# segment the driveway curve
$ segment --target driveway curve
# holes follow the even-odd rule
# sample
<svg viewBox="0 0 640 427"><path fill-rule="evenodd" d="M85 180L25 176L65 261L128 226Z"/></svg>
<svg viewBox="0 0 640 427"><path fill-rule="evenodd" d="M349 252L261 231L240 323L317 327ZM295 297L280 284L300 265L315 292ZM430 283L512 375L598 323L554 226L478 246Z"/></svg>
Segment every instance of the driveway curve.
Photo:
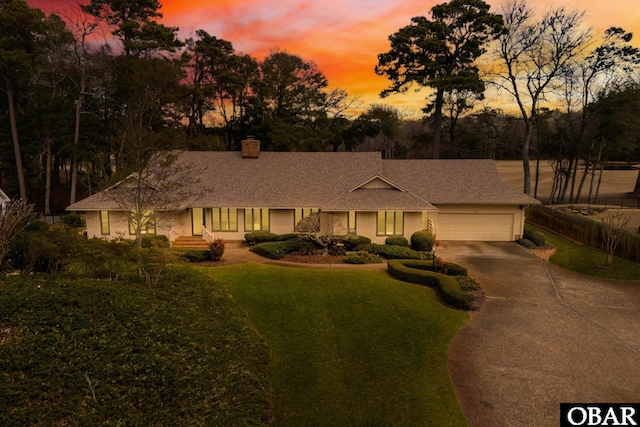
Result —
<svg viewBox="0 0 640 427"><path fill-rule="evenodd" d="M471 276L481 283L487 296L486 303L456 335L449 346L449 369L454 385L470 427L513 426L558 426L560 402L640 402L640 282L622 282L598 279L564 270L538 258L515 243L467 243L445 242L438 255L466 266Z"/></svg>

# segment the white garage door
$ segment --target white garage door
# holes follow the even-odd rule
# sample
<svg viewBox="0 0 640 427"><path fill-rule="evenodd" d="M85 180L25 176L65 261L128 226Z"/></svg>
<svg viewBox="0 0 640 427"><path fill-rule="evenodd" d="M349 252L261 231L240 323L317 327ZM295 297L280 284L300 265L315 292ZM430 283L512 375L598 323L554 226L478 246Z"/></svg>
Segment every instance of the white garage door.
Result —
<svg viewBox="0 0 640 427"><path fill-rule="evenodd" d="M479 241L513 241L513 236L514 214L476 214L454 213L440 213L438 216L437 233L437 240L456 240Z"/></svg>

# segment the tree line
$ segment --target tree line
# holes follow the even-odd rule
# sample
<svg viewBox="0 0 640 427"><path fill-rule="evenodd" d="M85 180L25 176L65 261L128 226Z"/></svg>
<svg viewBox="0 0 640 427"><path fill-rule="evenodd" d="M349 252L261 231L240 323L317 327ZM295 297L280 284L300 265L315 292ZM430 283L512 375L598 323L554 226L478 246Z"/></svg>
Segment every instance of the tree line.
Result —
<svg viewBox="0 0 640 427"><path fill-rule="evenodd" d="M161 24L160 3L155 0L93 0L88 4L49 15L21 0L0 0L0 70L2 95L0 99L0 186L8 193L37 203L39 210L49 215L142 167L156 151L172 149L235 150L248 134L262 140L262 149L279 151L380 150L387 157L455 157L522 158L526 193L531 193L530 158L552 161L557 172L553 198L557 201L578 198L605 160L640 160L634 104L640 99L635 67L639 61L638 50L630 46L631 33L613 27L600 37L583 26L583 13L560 7L536 16L523 0L509 0L496 15L482 0L455 0L432 7L429 16L412 18L411 24L390 35L390 51L380 54L376 73L390 78L391 85L382 96L416 87L432 87L434 95L425 101L424 117L414 118L391 106L379 104L363 109L360 100L341 89L332 89L316 64L290 52L275 49L261 61L235 50L232 43L199 29L194 38L179 40L177 28ZM518 116L481 105L486 87L492 86L517 106ZM102 32L109 33L110 42L101 41Z"/></svg>

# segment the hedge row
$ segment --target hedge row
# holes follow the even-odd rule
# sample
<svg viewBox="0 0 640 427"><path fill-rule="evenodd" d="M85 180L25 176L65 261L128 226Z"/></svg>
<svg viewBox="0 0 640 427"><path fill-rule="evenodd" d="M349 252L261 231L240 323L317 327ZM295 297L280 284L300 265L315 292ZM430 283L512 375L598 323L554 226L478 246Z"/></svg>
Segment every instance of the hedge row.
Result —
<svg viewBox="0 0 640 427"><path fill-rule="evenodd" d="M453 277L437 273L418 267L429 264L429 261L393 260L388 262L388 270L391 275L401 280L416 284L423 285L435 288L439 291L444 301L454 307L466 310L470 310L473 297L462 290L457 280Z"/></svg>
<svg viewBox="0 0 640 427"><path fill-rule="evenodd" d="M266 232L253 232L245 234L245 241L250 245L268 242L278 242L292 240L299 240L303 237L298 233L278 234ZM350 251L355 249L359 246L367 244L371 244L371 239L363 236L350 235L348 236L333 236L334 243L342 243L345 249Z"/></svg>
<svg viewBox="0 0 640 427"><path fill-rule="evenodd" d="M533 229L529 226L525 224L523 239L533 242L535 246L546 246L546 239L543 233ZM525 246L527 245L522 245Z"/></svg>
<svg viewBox="0 0 640 427"><path fill-rule="evenodd" d="M438 273L450 276L466 276L468 273L467 269L464 267L455 263L449 262L444 263L435 263L435 272ZM416 268L422 270L430 271L434 272L434 265L432 261L428 262L418 262L408 261L403 264L411 268Z"/></svg>
<svg viewBox="0 0 640 427"><path fill-rule="evenodd" d="M391 236L386 238L385 243L387 245L391 245L407 247L409 246L409 242L408 242L407 238L406 238L402 236Z"/></svg>
<svg viewBox="0 0 640 427"><path fill-rule="evenodd" d="M198 262L208 261L211 260L211 254L209 250L191 249L182 249L173 249L172 251L182 258L189 262L197 263Z"/></svg>
<svg viewBox="0 0 640 427"><path fill-rule="evenodd" d="M537 245L531 241L527 239L522 238L522 239L515 240L517 241L515 242L522 246L529 249L532 249L537 247Z"/></svg>
<svg viewBox="0 0 640 427"><path fill-rule="evenodd" d="M365 251L389 259L425 259L427 255L411 249L407 247L391 245L365 244L357 247L356 251Z"/></svg>
<svg viewBox="0 0 640 427"><path fill-rule="evenodd" d="M249 245L253 245L261 243L270 242L279 242L283 241L294 240L298 238L298 235L294 233L278 235L280 234L265 232L254 232L245 234L245 240Z"/></svg>
<svg viewBox="0 0 640 427"><path fill-rule="evenodd" d="M374 254L369 253L365 251L359 251L352 254L347 255L344 262L348 264L363 264L382 263L382 259L378 256Z"/></svg>
<svg viewBox="0 0 640 427"><path fill-rule="evenodd" d="M310 241L288 240L286 241L266 242L257 244L250 248L251 251L267 258L276 260L281 259L287 254L301 251L306 253L313 251L315 247Z"/></svg>

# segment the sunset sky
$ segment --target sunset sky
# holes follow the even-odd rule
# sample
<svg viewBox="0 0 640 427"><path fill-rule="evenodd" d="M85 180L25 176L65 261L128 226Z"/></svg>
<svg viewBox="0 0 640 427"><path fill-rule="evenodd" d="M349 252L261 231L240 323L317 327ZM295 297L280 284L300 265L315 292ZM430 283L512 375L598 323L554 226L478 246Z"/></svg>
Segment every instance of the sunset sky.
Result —
<svg viewBox="0 0 640 427"><path fill-rule="evenodd" d="M260 60L275 47L296 54L309 61L314 61L328 78L330 86L345 89L352 95L359 95L366 104L380 102L391 103L403 110L418 110L423 106L425 93L394 95L382 101L378 97L379 92L388 86L388 81L374 72L378 54L389 50L388 36L409 23L412 16L427 15L432 6L444 2L439 0L198 0L161 0L164 25L180 27L180 38L194 37L196 30L203 29L212 35L231 41L237 52L248 53ZM585 22L600 32L613 25L639 34L633 44L640 47L640 10L637 0L528 0L529 4L541 12L553 5L561 5L586 11ZM61 3L57 0L28 0L29 4L51 13ZM505 0L488 0L493 12L498 12Z"/></svg>

